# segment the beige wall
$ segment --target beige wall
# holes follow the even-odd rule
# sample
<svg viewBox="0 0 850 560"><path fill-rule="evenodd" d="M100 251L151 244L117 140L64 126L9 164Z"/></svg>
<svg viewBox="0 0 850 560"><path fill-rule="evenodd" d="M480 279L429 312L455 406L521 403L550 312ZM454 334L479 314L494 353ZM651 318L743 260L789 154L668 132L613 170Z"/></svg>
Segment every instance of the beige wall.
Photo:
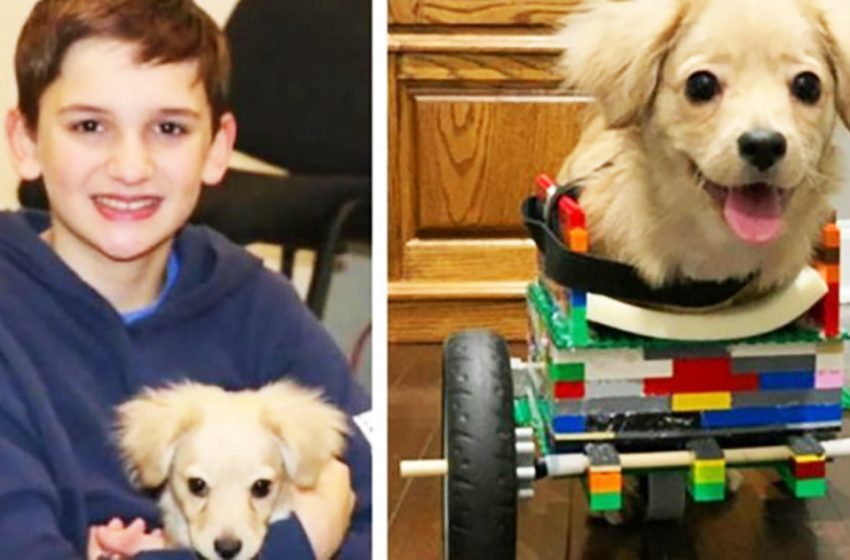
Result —
<svg viewBox="0 0 850 560"><path fill-rule="evenodd" d="M13 65L14 48L19 30L36 0L14 0L0 2L0 113L5 118L6 111L16 103L16 92L14 80ZM18 181L10 162L4 134L0 146L0 196L0 208L8 208L16 206L15 189ZM197 0L197 3L210 13L220 23L224 23L238 0Z"/></svg>

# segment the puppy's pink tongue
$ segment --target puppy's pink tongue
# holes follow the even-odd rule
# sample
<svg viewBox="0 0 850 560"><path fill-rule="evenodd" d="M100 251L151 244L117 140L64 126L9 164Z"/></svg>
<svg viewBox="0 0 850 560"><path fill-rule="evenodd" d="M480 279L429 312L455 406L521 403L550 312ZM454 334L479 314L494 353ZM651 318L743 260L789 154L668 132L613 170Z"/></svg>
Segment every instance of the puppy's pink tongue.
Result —
<svg viewBox="0 0 850 560"><path fill-rule="evenodd" d="M771 241L779 235L782 224L782 212L780 196L777 190L759 182L745 187L731 189L726 198L723 212L726 222L737 235L745 242L751 244L763 244Z"/></svg>

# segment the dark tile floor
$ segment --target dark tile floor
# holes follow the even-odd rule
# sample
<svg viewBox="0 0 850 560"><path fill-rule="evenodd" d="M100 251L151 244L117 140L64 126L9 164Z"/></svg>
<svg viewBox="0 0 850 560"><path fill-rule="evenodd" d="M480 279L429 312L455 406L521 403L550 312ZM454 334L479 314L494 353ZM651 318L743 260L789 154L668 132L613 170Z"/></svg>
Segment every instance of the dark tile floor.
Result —
<svg viewBox="0 0 850 560"><path fill-rule="evenodd" d="M767 470L744 470L744 484L736 496L725 503L689 506L683 523L653 527L612 527L588 518L584 493L578 482L569 480L549 480L538 483L533 501L521 502L519 516L519 559L593 559L667 558L804 560L811 559L850 559L850 458L831 463L828 467L829 492L826 498L802 501L790 497L777 482L777 475ZM438 458L440 443L440 347L436 345L396 345L389 349L389 559L396 560L441 558L440 479L401 479L397 471L400 459ZM523 356L522 347L516 347L513 355Z"/></svg>

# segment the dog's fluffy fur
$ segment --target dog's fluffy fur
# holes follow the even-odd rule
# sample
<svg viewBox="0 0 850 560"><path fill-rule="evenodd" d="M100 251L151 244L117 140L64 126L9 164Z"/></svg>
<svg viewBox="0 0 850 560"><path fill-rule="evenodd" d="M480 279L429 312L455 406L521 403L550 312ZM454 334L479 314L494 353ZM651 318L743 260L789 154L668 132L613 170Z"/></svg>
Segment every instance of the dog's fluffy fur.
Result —
<svg viewBox="0 0 850 560"><path fill-rule="evenodd" d="M563 184L576 182L586 187L580 198L587 215L593 251L632 264L650 285L659 286L683 279L718 280L756 276L748 293L767 291L791 281L810 258L819 231L830 210L829 198L839 184L833 134L839 117L850 125L850 5L842 0L590 0L568 19L560 35L566 49L563 61L569 87L597 98L579 143L563 165L557 179ZM737 235L724 215L724 203L732 189L757 184L768 185L782 205L780 233L764 242ZM739 154L738 137L756 129L778 132L787 140L787 154L770 168L762 172ZM706 103L693 103L686 94L687 77L702 70L718 77L721 93ZM813 72L820 80L823 94L815 104L804 103L792 94L791 82L803 72Z"/></svg>
<svg viewBox="0 0 850 560"><path fill-rule="evenodd" d="M238 560L252 559L259 551L269 524L290 514L293 487L313 487L321 470L333 457L341 454L348 429L345 414L322 400L319 393L282 380L256 391L227 392L217 387L188 383L150 391L118 407L118 443L133 482L142 488L162 490L159 500L167 539L173 545L191 548L209 560L221 558L215 543L240 542L240 552L231 558Z"/></svg>

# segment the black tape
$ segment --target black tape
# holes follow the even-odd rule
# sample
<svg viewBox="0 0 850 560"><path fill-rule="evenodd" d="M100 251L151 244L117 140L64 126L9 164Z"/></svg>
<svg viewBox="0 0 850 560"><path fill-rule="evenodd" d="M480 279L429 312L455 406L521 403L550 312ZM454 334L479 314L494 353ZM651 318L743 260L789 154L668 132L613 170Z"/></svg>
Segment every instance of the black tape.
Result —
<svg viewBox="0 0 850 560"><path fill-rule="evenodd" d="M658 305L678 306L684 308L697 308L714 306L728 301L741 291L752 278L741 280L733 279L721 282L709 281L679 281L661 288L652 288L643 281L633 267L624 263L585 253L572 252L563 242L557 232L561 229L557 222L557 211L550 212L549 225L544 221L540 201L535 197L530 197L522 204L522 212L525 225L543 256L544 274L564 286L622 300ZM577 188L564 188L562 193L576 198ZM556 208L554 199L549 208Z"/></svg>

